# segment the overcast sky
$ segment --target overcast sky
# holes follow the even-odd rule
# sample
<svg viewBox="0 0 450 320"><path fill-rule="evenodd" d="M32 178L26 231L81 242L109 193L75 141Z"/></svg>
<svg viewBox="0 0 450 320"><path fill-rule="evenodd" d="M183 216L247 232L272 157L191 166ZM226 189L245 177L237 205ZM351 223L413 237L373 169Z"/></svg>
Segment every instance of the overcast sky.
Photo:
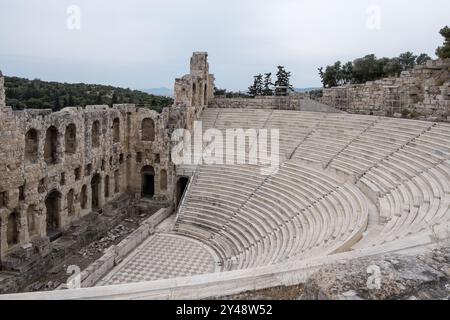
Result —
<svg viewBox="0 0 450 320"><path fill-rule="evenodd" d="M211 73L215 73L217 87L236 90L248 88L254 74L275 71L278 64L285 65L292 73L292 82L297 87L321 86L316 68L338 60L347 61L371 53L381 56L395 56L404 51L424 52L434 57L435 48L443 42L438 32L445 24L450 25L450 0L296 0L70 0L0 0L0 68L4 74L46 80L108 84L134 88L173 87L174 78L187 73L189 59L193 51L209 51ZM71 4L80 8L80 29L77 28L76 12L66 13Z"/></svg>

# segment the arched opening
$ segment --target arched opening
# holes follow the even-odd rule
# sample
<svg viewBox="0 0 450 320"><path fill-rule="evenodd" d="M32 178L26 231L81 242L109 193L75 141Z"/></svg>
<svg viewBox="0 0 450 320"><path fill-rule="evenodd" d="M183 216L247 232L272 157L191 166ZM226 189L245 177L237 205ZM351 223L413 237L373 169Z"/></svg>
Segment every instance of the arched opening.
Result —
<svg viewBox="0 0 450 320"><path fill-rule="evenodd" d="M57 143L58 133L57 129L53 126L52 126L47 130L46 135L44 149L44 158L46 163L49 164L55 164L57 161Z"/></svg>
<svg viewBox="0 0 450 320"><path fill-rule="evenodd" d="M92 129L92 147L94 148L98 148L100 144L100 122L97 120L93 122Z"/></svg>
<svg viewBox="0 0 450 320"><path fill-rule="evenodd" d="M45 201L46 211L46 225L47 235L50 239L50 241L54 241L61 236L60 227L60 221L61 199L61 195L59 191L55 190L49 193Z"/></svg>
<svg viewBox="0 0 450 320"><path fill-rule="evenodd" d="M83 185L81 190L80 197L80 205L83 210L87 208L87 189L86 185Z"/></svg>
<svg viewBox="0 0 450 320"><path fill-rule="evenodd" d="M92 209L95 209L93 210L99 209L100 205L100 201L99 197L100 193L100 184L101 178L99 174L95 174L92 179L91 182L91 191Z"/></svg>
<svg viewBox="0 0 450 320"><path fill-rule="evenodd" d="M120 142L120 122L119 118L115 118L113 121L113 142L115 143Z"/></svg>
<svg viewBox="0 0 450 320"><path fill-rule="evenodd" d="M31 129L26 133L25 140L25 160L29 161L33 163L37 162L38 158L38 153L39 145L38 134L37 130L33 129Z"/></svg>
<svg viewBox="0 0 450 320"><path fill-rule="evenodd" d="M30 205L27 210L27 221L29 236L32 237L36 235L37 235L37 214L35 205Z"/></svg>
<svg viewBox="0 0 450 320"><path fill-rule="evenodd" d="M120 191L120 175L119 170L116 170L114 173L114 191L115 193L119 193Z"/></svg>
<svg viewBox="0 0 450 320"><path fill-rule="evenodd" d="M109 190L110 186L110 179L108 175L105 177L104 186L104 195L105 199L109 198L110 194Z"/></svg>
<svg viewBox="0 0 450 320"><path fill-rule="evenodd" d="M19 240L19 234L18 225L19 214L15 211L14 211L9 215L7 225L7 241L8 247L14 246L14 245L18 244Z"/></svg>
<svg viewBox="0 0 450 320"><path fill-rule="evenodd" d="M208 88L206 83L204 86L204 91L203 104L206 105L208 104L208 100L207 102L208 98L207 90Z"/></svg>
<svg viewBox="0 0 450 320"><path fill-rule="evenodd" d="M160 173L160 187L161 191L166 191L167 189L167 171L165 170L161 170Z"/></svg>
<svg viewBox="0 0 450 320"><path fill-rule="evenodd" d="M76 153L77 145L76 128L75 124L70 124L66 127L65 136L65 152L69 154L72 154Z"/></svg>
<svg viewBox="0 0 450 320"><path fill-rule="evenodd" d="M189 182L189 178L185 177L182 177L178 179L176 187L176 205L179 206L186 189Z"/></svg>
<svg viewBox="0 0 450 320"><path fill-rule="evenodd" d="M196 102L197 88L196 83L193 83L192 90L192 98L191 105L194 106L195 106Z"/></svg>
<svg viewBox="0 0 450 320"><path fill-rule="evenodd" d="M154 196L154 180L155 172L153 167L151 166L144 166L141 171L142 183L142 196L150 198Z"/></svg>
<svg viewBox="0 0 450 320"><path fill-rule="evenodd" d="M146 119L143 119L141 127L142 137L142 141L154 141L155 139L155 127L153 119L149 118L144 118Z"/></svg>
<svg viewBox="0 0 450 320"><path fill-rule="evenodd" d="M74 205L74 190L72 189L68 192L67 197L67 204L68 214L69 216L73 216L75 212Z"/></svg>

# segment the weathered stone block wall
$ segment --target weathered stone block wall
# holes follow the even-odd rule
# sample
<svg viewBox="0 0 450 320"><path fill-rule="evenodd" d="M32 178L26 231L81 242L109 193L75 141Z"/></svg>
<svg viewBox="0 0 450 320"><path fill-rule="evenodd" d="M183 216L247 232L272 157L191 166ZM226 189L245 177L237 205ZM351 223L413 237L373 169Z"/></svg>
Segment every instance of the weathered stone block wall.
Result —
<svg viewBox="0 0 450 320"><path fill-rule="evenodd" d="M1 70L0 71L0 108L4 107L6 105L5 101L6 102L5 92L4 85L4 79Z"/></svg>
<svg viewBox="0 0 450 320"><path fill-rule="evenodd" d="M424 117L446 120L450 113L450 59L430 61L425 65L421 66L416 66L413 70L402 73L400 77L394 78L387 78L359 85L350 85L339 87L324 89L323 97L321 98L321 102L348 112L379 115L400 115L404 110L410 113L414 111Z"/></svg>
<svg viewBox="0 0 450 320"><path fill-rule="evenodd" d="M203 109L213 96L214 78L210 73L206 53L194 53L191 62L191 73L175 82L176 93L175 106L163 110L161 114L151 110L133 105L94 106L66 108L53 114L50 110L32 110L16 111L4 106L4 78L0 77L0 259L14 250L30 245L35 239L48 239L53 231L64 231L74 222L95 210L100 210L107 203L128 192L142 194L142 171L154 175L154 193L151 200L170 203L174 201L174 191L177 180L176 171L170 158L171 144L171 133L178 128L191 128L194 121L200 118Z"/></svg>
<svg viewBox="0 0 450 320"><path fill-rule="evenodd" d="M209 103L208 107L213 108L239 108L262 109L275 109L294 110L299 109L300 105L301 95L299 94L293 94L285 97L273 96L269 96L250 98L215 98Z"/></svg>

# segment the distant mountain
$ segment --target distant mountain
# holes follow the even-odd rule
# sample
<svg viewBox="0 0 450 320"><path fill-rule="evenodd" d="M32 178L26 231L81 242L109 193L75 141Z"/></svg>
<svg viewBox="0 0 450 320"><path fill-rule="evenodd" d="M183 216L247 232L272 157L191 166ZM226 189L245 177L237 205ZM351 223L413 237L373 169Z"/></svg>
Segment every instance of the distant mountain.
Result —
<svg viewBox="0 0 450 320"><path fill-rule="evenodd" d="M294 88L294 91L299 93L303 93L308 92L315 90L319 90L323 88L320 87L313 87L309 88Z"/></svg>
<svg viewBox="0 0 450 320"><path fill-rule="evenodd" d="M165 87L160 87L162 88L157 88L143 89L139 90L145 92L147 92L146 93L158 96L173 97L174 95L174 94L173 90Z"/></svg>

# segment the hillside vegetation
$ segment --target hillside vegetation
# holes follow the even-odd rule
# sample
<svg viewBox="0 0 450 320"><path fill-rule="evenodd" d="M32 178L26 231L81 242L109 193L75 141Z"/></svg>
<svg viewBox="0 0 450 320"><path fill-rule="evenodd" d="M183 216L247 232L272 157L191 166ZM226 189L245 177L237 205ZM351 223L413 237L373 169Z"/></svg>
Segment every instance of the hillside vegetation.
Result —
<svg viewBox="0 0 450 320"><path fill-rule="evenodd" d="M16 110L22 110L27 108L40 109L51 109L56 112L65 107L72 106L101 105L124 104L130 103L135 104L144 105L161 113L162 108L171 105L173 100L170 98L153 95L140 91L109 86L79 83L75 84L42 81L38 79L31 80L15 77L5 77L5 81L7 105L12 107Z"/></svg>

